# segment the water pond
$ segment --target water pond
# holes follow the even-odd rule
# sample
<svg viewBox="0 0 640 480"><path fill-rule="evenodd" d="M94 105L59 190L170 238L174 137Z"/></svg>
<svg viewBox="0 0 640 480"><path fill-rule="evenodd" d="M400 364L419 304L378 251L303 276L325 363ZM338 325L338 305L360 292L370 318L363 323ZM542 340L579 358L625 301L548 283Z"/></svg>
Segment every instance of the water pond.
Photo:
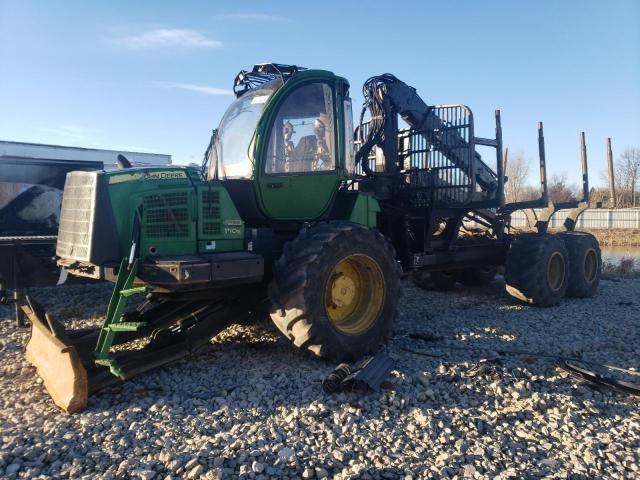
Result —
<svg viewBox="0 0 640 480"><path fill-rule="evenodd" d="M640 262L640 247L636 246L606 246L601 248L602 252L602 256L603 262L619 263L622 258L635 258L636 262Z"/></svg>

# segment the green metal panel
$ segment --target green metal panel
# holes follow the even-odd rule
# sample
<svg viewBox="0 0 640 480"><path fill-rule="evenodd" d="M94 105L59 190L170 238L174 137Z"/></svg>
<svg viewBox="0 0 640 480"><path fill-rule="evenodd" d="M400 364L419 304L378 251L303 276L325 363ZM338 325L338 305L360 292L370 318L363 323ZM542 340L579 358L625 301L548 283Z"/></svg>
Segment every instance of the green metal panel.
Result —
<svg viewBox="0 0 640 480"><path fill-rule="evenodd" d="M204 182L197 170L189 167L155 167L107 172L110 200L116 221L121 251L128 252L130 248L133 221L138 212L142 212L140 248L140 258L155 256L189 255L225 251L239 251L244 249L244 225L229 195L220 182Z"/></svg>
<svg viewBox="0 0 640 480"><path fill-rule="evenodd" d="M156 248L154 255L159 256L193 254L196 250L196 228L195 191L192 179L192 173L186 167L154 167L106 172L112 209L114 213L122 253L130 250L133 223L135 216L142 210L140 257L144 258L150 255L150 249Z"/></svg>
<svg viewBox="0 0 640 480"><path fill-rule="evenodd" d="M358 223L370 227L375 228L377 225L377 213L381 210L377 199L370 195L358 194L357 198L350 215L349 220L354 223Z"/></svg>
<svg viewBox="0 0 640 480"><path fill-rule="evenodd" d="M143 216L140 249L140 255L143 259L148 255L160 256L181 255L195 252L196 240L196 202L195 193L192 187L187 189L164 189L152 193L142 194Z"/></svg>
<svg viewBox="0 0 640 480"><path fill-rule="evenodd" d="M198 252L207 253L242 250L244 246L244 223L226 189L217 181L206 182L196 186L199 209L198 232Z"/></svg>
<svg viewBox="0 0 640 480"><path fill-rule="evenodd" d="M376 198L368 194L361 193L356 191L341 191L337 194L330 218L346 220L372 228L377 228L377 214L380 210L380 205Z"/></svg>
<svg viewBox="0 0 640 480"><path fill-rule="evenodd" d="M271 175L259 182L260 199L263 210L272 218L285 220L312 220L321 216L331 204L332 199L337 189L338 181L338 172L333 172L319 174L279 175ZM272 189L271 185L280 186Z"/></svg>
<svg viewBox="0 0 640 480"><path fill-rule="evenodd" d="M254 178L257 184L258 203L261 209L272 218L280 220L312 220L322 216L331 205L340 181L345 180L344 163L344 120L342 100L342 89L344 80L330 72L321 70L308 70L297 74L272 95L258 124L251 154L254 166ZM306 84L314 82L322 82L328 84L334 93L334 125L336 153L336 170L324 172L269 174L264 173L264 164L269 141L270 127L279 107L289 93Z"/></svg>

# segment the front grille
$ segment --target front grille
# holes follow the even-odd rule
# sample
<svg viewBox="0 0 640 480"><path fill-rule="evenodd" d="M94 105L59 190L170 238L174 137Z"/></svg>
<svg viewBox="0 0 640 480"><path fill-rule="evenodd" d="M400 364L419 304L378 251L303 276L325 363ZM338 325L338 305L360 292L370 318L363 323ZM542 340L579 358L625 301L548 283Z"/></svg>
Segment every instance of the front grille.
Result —
<svg viewBox="0 0 640 480"><path fill-rule="evenodd" d="M219 205L203 205L202 208L202 218L205 219L215 219L219 218L220 214L220 209Z"/></svg>
<svg viewBox="0 0 640 480"><path fill-rule="evenodd" d="M221 226L219 222L203 222L202 226L203 234L208 235L219 235L221 232Z"/></svg>
<svg viewBox="0 0 640 480"><path fill-rule="evenodd" d="M95 203L97 184L97 172L88 172L77 171L68 173L66 178L62 202L56 250L56 254L60 257L85 261L89 261L93 218L95 209Z"/></svg>
<svg viewBox="0 0 640 480"><path fill-rule="evenodd" d="M220 192L217 190L206 190L202 192L201 211L201 227L203 235L218 235L221 233L220 214Z"/></svg>
<svg viewBox="0 0 640 480"><path fill-rule="evenodd" d="M205 190L202 195L203 203L206 204L218 204L219 202L220 196L220 192L217 190Z"/></svg>
<svg viewBox="0 0 640 480"><path fill-rule="evenodd" d="M158 223L175 222L173 221L182 222L187 221L187 209L183 208L172 208L170 209L165 209L151 210L147 212L146 219L147 223Z"/></svg>
<svg viewBox="0 0 640 480"><path fill-rule="evenodd" d="M175 193L170 193L158 194L150 195L146 196L144 200L145 208L163 208L173 206L183 206L187 204L187 192L179 192Z"/></svg>
<svg viewBox="0 0 640 480"><path fill-rule="evenodd" d="M176 223L171 224L155 224L147 225L145 230L147 238L182 238L188 236L188 231L187 226L183 226Z"/></svg>
<svg viewBox="0 0 640 480"><path fill-rule="evenodd" d="M189 236L188 192L180 192L178 193L169 193L148 195L143 199L144 212L143 216L145 229L145 234L147 238L183 238Z"/></svg>

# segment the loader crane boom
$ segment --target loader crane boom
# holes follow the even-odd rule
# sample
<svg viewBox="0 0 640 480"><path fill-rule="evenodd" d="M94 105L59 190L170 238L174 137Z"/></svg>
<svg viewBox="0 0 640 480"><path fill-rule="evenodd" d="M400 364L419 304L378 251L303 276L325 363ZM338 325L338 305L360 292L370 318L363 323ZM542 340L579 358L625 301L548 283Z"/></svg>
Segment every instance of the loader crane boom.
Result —
<svg viewBox="0 0 640 480"><path fill-rule="evenodd" d="M378 76L372 77L366 81L363 87L363 93L365 97L365 108L370 108L372 117L372 131L374 123L380 130L384 130L385 125L395 114L399 114L414 132L424 135L435 149L441 152L456 166L465 171L473 171L475 181L484 192L493 193L498 187L498 178L496 174L482 159L479 153L475 151L474 144L475 139L459 135L459 124L455 128L445 119L438 116L433 106L429 106L420 96L415 89L393 75L388 73ZM357 155L358 159L366 158L369 152L370 146L365 143ZM473 156L459 155L459 151L465 151L469 148L473 150ZM373 131L371 135L375 139L377 133Z"/></svg>

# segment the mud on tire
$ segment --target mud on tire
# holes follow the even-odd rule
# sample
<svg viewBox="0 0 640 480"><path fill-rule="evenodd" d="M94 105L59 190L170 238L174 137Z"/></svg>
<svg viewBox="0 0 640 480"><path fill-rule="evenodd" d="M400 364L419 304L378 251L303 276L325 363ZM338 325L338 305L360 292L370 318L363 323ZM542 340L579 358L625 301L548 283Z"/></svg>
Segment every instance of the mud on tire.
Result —
<svg viewBox="0 0 640 480"><path fill-rule="evenodd" d="M285 244L283 254L274 264L273 279L270 286L271 318L280 331L298 347L312 352L316 355L341 360L352 360L377 350L390 335L393 323L398 314L398 304L401 292L400 281L400 268L395 259L395 251L389 242L375 230L347 222L325 222L304 230L292 241Z"/></svg>

